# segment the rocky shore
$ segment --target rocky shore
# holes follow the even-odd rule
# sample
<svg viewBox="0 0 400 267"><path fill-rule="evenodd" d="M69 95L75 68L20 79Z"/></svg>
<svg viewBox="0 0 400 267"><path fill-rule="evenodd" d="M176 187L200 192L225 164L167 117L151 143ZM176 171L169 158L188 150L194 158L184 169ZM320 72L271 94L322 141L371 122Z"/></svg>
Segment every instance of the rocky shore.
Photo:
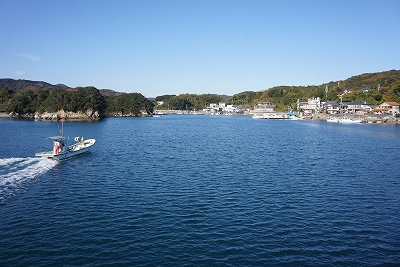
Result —
<svg viewBox="0 0 400 267"><path fill-rule="evenodd" d="M88 110L86 113L80 112L65 112L62 110L56 113L30 114L20 115L13 113L8 114L4 112L0 113L0 118L28 118L38 120L43 120L47 121L52 120L54 121L62 119L68 120L85 121L98 120L105 117L104 115L100 115L97 111ZM384 117L376 115L361 116L357 115L345 115L348 117L353 118L363 118L364 123L383 124L389 124L400 125L400 118L396 118L392 116L388 116ZM326 120L331 117L335 117L339 118L343 117L343 113L341 116L337 115L319 114L313 114L309 116L303 116L302 118L306 120ZM129 117L128 115L124 115L116 114L115 117ZM142 114L143 117L149 114Z"/></svg>
<svg viewBox="0 0 400 267"><path fill-rule="evenodd" d="M10 114L4 113L0 113L0 118L29 118L37 120L45 120L50 121L48 120L56 121L61 119L68 120L98 120L105 117L101 113L100 115L98 111L94 111L90 109L85 112L66 112L63 110L61 110L55 113L51 113L47 112L40 114L41 113L29 114L23 114L21 115L12 111Z"/></svg>
<svg viewBox="0 0 400 267"><path fill-rule="evenodd" d="M373 114L360 115L354 114L334 114L336 115L328 114L313 114L308 116L304 116L303 119L316 120L326 120L332 117L339 119L343 117L347 117L353 119L363 119L363 123L367 123L386 124L393 124L400 125L400 118L397 118L392 115L385 116L381 116Z"/></svg>

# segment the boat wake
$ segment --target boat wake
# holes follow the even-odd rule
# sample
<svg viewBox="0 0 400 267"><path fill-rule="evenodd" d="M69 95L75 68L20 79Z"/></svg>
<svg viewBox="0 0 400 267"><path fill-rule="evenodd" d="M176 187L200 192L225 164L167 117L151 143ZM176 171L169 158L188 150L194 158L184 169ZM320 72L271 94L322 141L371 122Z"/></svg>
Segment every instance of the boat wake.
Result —
<svg viewBox="0 0 400 267"><path fill-rule="evenodd" d="M35 179L40 175L46 172L54 167L58 163L50 159L44 158L36 158L30 157L28 158L10 158L0 159L0 203L4 203L7 199L17 194L21 191L25 189L27 184L31 181Z"/></svg>

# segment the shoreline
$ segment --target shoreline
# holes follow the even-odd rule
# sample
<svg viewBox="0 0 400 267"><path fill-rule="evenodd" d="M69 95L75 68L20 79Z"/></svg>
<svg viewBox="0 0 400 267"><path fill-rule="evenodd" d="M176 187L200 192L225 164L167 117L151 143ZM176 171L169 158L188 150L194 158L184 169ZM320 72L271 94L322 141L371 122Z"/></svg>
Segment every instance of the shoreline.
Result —
<svg viewBox="0 0 400 267"><path fill-rule="evenodd" d="M400 120L385 120L387 121L372 122L374 123L369 122L364 124L371 124L392 125L400 125ZM34 120L36 118L27 116L21 117L10 117L9 114L8 114L4 112L0 112L0 118L19 119L30 119ZM316 116L304 117L302 118L305 120L325 120L330 117L324 114L320 114ZM93 121L102 120L100 119L93 119L73 118L68 118L67 121ZM44 119L40 119L37 121L51 121L53 120ZM356 115L352 115L354 116L348 116L351 117L359 117ZM107 117L110 118L115 118L113 117ZM246 116L251 116L250 114ZM334 116L332 117L338 117L336 116L332 115ZM56 121L58 120L54 120L52 121Z"/></svg>

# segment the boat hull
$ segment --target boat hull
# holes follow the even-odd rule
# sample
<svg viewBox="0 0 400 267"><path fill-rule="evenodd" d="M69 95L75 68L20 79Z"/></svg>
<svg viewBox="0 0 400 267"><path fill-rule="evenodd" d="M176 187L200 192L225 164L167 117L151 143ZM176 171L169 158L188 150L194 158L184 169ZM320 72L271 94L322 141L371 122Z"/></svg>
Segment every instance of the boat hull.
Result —
<svg viewBox="0 0 400 267"><path fill-rule="evenodd" d="M346 124L359 124L363 122L363 120L361 119L356 119L342 118L339 122L339 123Z"/></svg>
<svg viewBox="0 0 400 267"><path fill-rule="evenodd" d="M340 119L332 117L331 116L328 120L327 118L327 122L339 123L340 121Z"/></svg>

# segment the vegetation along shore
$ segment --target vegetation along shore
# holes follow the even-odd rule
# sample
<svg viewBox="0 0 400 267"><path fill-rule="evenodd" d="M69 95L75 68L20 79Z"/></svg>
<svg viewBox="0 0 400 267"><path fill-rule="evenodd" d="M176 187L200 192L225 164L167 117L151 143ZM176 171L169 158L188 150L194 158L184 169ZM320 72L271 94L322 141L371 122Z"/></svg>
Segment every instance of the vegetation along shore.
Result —
<svg viewBox="0 0 400 267"><path fill-rule="evenodd" d="M374 118L378 121L398 123L398 103L400 103L400 70L391 70L377 73L367 73L351 77L344 80L334 81L319 85L295 86L278 86L260 91L249 91L241 92L231 96L212 94L196 94L164 95L149 99L140 93L123 93L108 89L98 89L92 86L72 88L62 84L53 85L42 81L37 81L6 79L0 79L0 117L26 117L44 120L57 120L63 118L69 120L95 120L107 117L124 116L151 116L157 113L173 113L210 114L238 114L251 115L268 112L295 113L303 118L310 119L325 119L331 116L340 116L344 114Z"/></svg>

